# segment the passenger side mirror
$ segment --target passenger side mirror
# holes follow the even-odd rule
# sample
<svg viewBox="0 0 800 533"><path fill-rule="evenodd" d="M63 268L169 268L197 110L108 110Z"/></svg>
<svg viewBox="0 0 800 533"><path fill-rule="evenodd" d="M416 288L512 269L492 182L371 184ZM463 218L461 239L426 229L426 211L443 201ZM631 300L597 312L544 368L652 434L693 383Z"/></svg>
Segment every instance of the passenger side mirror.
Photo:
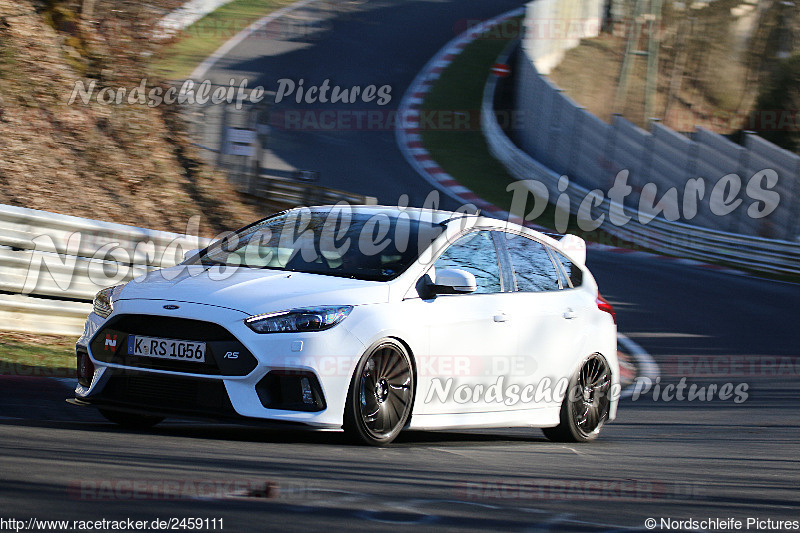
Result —
<svg viewBox="0 0 800 533"><path fill-rule="evenodd" d="M476 280L473 274L464 270L458 269L444 269L435 271L435 281L429 285L430 291L434 294L466 294L474 292L477 288Z"/></svg>

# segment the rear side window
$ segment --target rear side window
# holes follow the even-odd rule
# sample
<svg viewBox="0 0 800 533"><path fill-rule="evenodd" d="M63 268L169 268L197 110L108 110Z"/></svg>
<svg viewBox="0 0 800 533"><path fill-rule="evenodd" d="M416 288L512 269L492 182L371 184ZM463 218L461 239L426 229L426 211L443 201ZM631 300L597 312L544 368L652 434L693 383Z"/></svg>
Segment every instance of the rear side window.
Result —
<svg viewBox="0 0 800 533"><path fill-rule="evenodd" d="M573 287L579 287L582 283L582 271L578 266L574 264L562 254L558 251L552 250L553 255L563 268L563 270ZM565 282L564 287L567 288L568 286Z"/></svg>
<svg viewBox="0 0 800 533"><path fill-rule="evenodd" d="M512 265L516 286L515 290L519 292L537 292L554 291L560 289L559 278L554 265L544 245L538 242L519 235L507 234L506 245Z"/></svg>

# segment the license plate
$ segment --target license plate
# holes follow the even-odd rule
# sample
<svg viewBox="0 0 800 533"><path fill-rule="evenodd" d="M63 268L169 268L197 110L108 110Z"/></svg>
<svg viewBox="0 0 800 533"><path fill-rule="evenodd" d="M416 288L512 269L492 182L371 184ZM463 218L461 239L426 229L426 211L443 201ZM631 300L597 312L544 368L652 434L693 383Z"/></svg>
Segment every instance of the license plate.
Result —
<svg viewBox="0 0 800 533"><path fill-rule="evenodd" d="M205 362L206 343L189 341L131 335L128 338L128 354L130 355L201 363Z"/></svg>

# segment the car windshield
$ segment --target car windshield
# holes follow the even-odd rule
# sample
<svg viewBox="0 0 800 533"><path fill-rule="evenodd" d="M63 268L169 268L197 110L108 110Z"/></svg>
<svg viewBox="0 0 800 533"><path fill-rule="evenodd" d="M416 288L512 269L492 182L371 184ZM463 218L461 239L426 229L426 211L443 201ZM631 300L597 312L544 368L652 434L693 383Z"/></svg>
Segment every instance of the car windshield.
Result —
<svg viewBox="0 0 800 533"><path fill-rule="evenodd" d="M298 208L257 222L213 243L198 259L205 266L223 265L236 267L261 268L322 274L368 280L385 281L395 278L407 269L445 228L432 220L420 219L419 214L394 211L362 213L344 209L316 210Z"/></svg>

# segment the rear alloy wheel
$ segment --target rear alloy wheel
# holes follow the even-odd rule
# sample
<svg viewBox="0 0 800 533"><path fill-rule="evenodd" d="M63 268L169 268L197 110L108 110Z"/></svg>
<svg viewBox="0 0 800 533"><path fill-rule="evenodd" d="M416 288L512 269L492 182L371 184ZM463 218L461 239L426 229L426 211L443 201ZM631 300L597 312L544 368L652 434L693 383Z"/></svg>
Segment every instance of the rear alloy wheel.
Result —
<svg viewBox="0 0 800 533"><path fill-rule="evenodd" d="M543 432L549 440L561 442L588 442L597 438L602 427L608 418L610 403L611 370L606 360L602 355L595 353L585 360L578 371L571 379L569 388L562 403L560 414L560 424L553 428L544 428Z"/></svg>
<svg viewBox="0 0 800 533"><path fill-rule="evenodd" d="M165 417L142 415L118 411L103 409L98 410L107 420L127 429L146 429L154 426L163 421Z"/></svg>
<svg viewBox="0 0 800 533"><path fill-rule="evenodd" d="M411 359L404 347L393 341L387 340L381 342L363 356L357 367L351 383L344 414L344 429L351 439L360 443L379 446L387 444L394 440L406 424L411 414L415 385Z"/></svg>

